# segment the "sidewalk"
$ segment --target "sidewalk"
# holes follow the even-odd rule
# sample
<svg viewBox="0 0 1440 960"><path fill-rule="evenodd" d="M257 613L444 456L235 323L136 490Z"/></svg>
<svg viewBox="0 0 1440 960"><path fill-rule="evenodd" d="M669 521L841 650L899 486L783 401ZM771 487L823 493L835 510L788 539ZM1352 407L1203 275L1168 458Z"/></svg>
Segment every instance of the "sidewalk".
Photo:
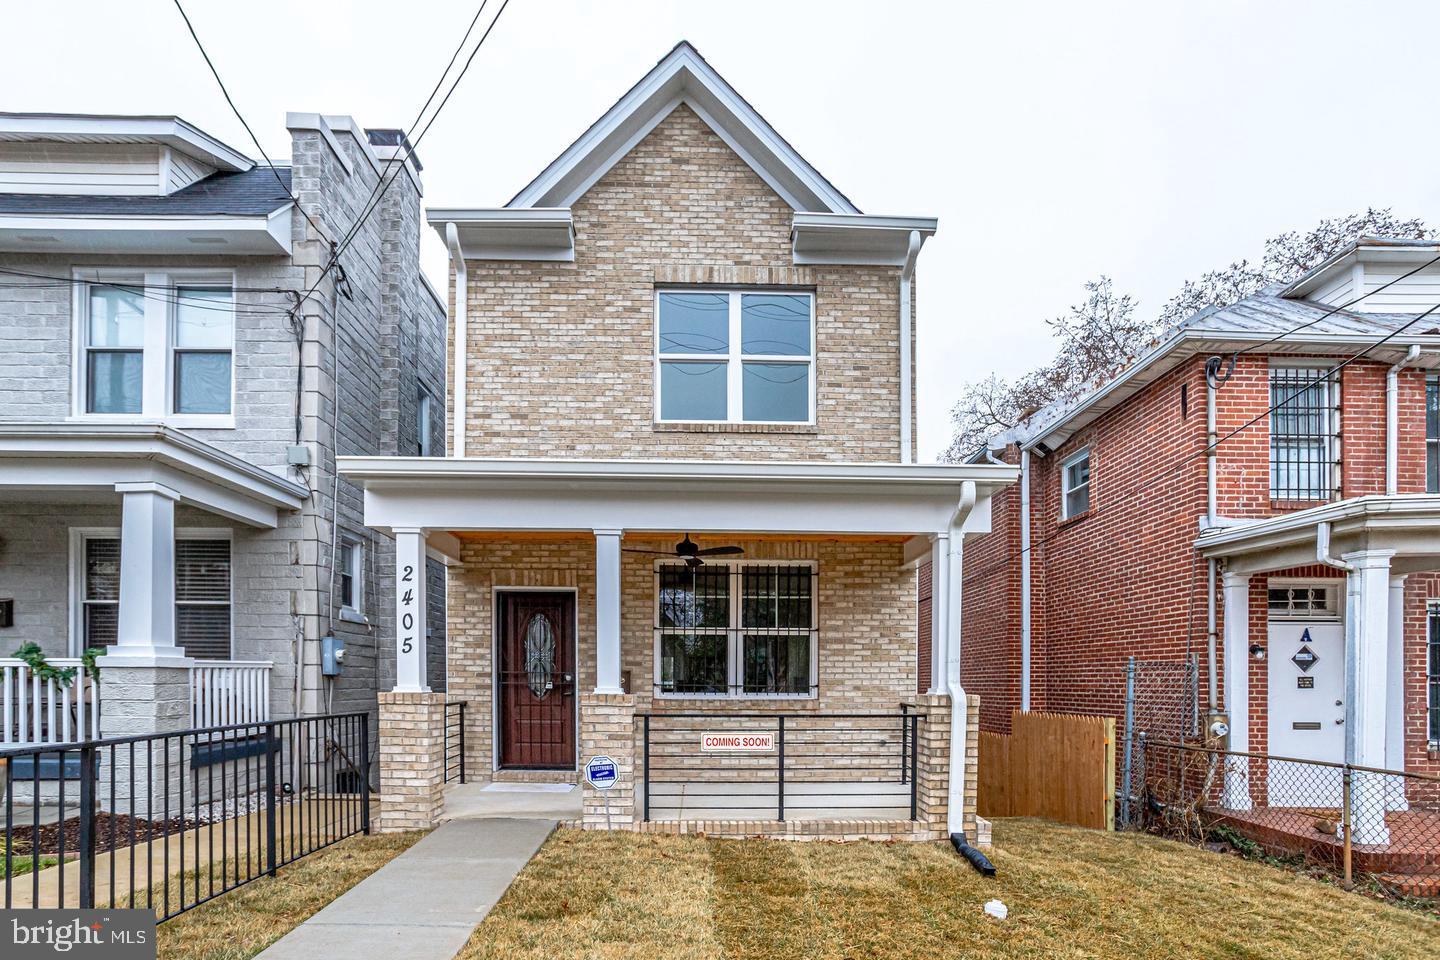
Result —
<svg viewBox="0 0 1440 960"><path fill-rule="evenodd" d="M447 822L261 953L258 960L314 960L318 957L342 957L346 960L449 960L462 948L471 934L557 824L552 820L516 819L485 819Z"/></svg>

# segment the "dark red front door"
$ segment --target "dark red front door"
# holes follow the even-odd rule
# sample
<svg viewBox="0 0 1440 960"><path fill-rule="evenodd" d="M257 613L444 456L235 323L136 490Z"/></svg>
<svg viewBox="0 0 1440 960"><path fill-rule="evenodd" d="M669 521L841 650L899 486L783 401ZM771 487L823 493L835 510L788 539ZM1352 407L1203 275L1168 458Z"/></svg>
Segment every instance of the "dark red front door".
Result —
<svg viewBox="0 0 1440 960"><path fill-rule="evenodd" d="M559 592L504 592L499 595L500 611L499 667L498 674L500 713L500 765L507 768L574 769L576 684L574 656L574 594Z"/></svg>

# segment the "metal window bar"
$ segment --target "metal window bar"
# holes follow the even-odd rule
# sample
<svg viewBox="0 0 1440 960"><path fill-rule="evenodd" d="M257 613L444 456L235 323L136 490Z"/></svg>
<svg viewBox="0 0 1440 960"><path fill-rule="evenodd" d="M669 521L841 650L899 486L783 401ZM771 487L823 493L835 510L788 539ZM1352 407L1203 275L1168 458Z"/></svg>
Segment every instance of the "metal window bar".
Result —
<svg viewBox="0 0 1440 960"><path fill-rule="evenodd" d="M1426 381L1426 491L1432 493L1440 493L1440 376L1432 375Z"/></svg>
<svg viewBox="0 0 1440 960"><path fill-rule="evenodd" d="M1311 368L1275 368L1270 370L1270 397L1273 408L1270 415L1270 477L1271 499L1283 501L1328 501L1336 493L1335 446L1336 392L1322 370Z"/></svg>
<svg viewBox="0 0 1440 960"><path fill-rule="evenodd" d="M466 701L455 701L445 703L444 724L444 782L455 780L462 784L466 783L465 717Z"/></svg>
<svg viewBox="0 0 1440 960"><path fill-rule="evenodd" d="M641 812L645 822L714 819L760 821L859 819L914 820L918 818L918 754L920 713L909 710L889 712L641 712ZM705 751L701 735L721 732L768 738L768 745L750 751Z"/></svg>
<svg viewBox="0 0 1440 960"><path fill-rule="evenodd" d="M364 713L325 716L194 729L173 733L7 748L0 753L4 791L3 903L6 909L33 907L100 908L140 907L155 910L158 920L166 920L370 827L369 717ZM60 828L41 827L41 807L58 803ZM73 883L58 865L73 857L78 869ZM32 811L17 818L16 806L27 801ZM48 868L56 882L40 883Z"/></svg>

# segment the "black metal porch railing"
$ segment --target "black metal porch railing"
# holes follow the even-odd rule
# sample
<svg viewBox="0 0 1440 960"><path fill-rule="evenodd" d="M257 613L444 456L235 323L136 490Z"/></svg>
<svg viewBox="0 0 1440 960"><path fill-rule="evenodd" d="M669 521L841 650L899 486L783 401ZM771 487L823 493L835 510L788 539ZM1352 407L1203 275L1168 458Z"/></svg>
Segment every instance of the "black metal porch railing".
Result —
<svg viewBox="0 0 1440 960"><path fill-rule="evenodd" d="M753 820L918 819L917 781L920 714L903 710L894 713L750 712L639 712L642 738L640 765L643 820Z"/></svg>
<svg viewBox="0 0 1440 960"><path fill-rule="evenodd" d="M353 713L188 730L180 732L0 750L4 791L3 907L148 908L164 921L347 837L370 830L370 739L368 715Z"/></svg>
<svg viewBox="0 0 1440 960"><path fill-rule="evenodd" d="M444 710L444 782L448 783L457 779L462 784L466 782L465 718L466 702L462 701L446 702Z"/></svg>

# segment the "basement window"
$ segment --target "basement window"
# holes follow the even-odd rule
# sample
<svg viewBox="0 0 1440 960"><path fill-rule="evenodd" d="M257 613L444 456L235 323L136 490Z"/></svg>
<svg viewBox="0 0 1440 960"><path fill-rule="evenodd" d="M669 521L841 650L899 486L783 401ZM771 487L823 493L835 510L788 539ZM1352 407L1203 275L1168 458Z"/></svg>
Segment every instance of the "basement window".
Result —
<svg viewBox="0 0 1440 960"><path fill-rule="evenodd" d="M1090 479L1091 467L1089 450L1085 449L1063 461L1061 469L1062 493L1062 519L1069 519L1087 511L1090 504Z"/></svg>

